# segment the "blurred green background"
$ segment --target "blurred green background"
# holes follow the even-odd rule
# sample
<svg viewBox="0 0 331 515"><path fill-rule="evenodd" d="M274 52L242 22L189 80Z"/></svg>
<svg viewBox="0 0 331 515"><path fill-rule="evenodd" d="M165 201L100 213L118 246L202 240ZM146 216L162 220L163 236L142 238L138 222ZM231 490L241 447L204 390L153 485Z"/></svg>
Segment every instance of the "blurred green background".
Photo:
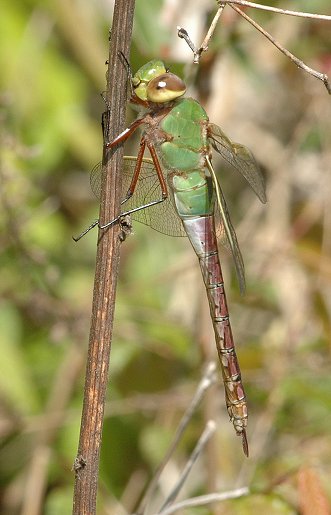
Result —
<svg viewBox="0 0 331 515"><path fill-rule="evenodd" d="M230 258L225 255L224 262L229 308L250 410L248 433L251 455L247 461L227 416L221 380L209 391L162 476L152 514L176 480L208 419L214 418L218 430L193 469L180 498L248 485L257 493L242 499L190 511L184 513L287 513L330 513L331 485L331 362L330 358L331 320L331 100L322 83L302 72L227 6L208 51L197 68L185 43L176 36L176 25L184 26L198 45L202 40L216 9L214 1L137 0L131 58L132 70L158 56L187 81L189 93L202 103L211 117L234 140L251 147L267 180L268 205L262 206L247 185L215 156L216 167L222 167L222 183L246 264L247 294L240 297ZM89 187L89 171L102 156L101 114L105 107L99 92L104 90L112 1L34 1L2 2L0 21L1 238L0 373L0 449L1 514L70 514L74 476L71 470L78 444L96 248L96 231L75 244L71 238L97 217L98 205ZM133 233L122 246L121 261L100 472L99 513L131 513L164 453L209 359L216 359L212 329L198 264L187 241L164 236L136 223ZM247 11L284 45L311 66L331 75L331 23L283 16L251 10ZM331 14L330 0L268 2L281 7ZM129 154L136 152L137 138L126 147ZM128 108L128 123L137 115ZM311 501L315 511L306 511Z"/></svg>

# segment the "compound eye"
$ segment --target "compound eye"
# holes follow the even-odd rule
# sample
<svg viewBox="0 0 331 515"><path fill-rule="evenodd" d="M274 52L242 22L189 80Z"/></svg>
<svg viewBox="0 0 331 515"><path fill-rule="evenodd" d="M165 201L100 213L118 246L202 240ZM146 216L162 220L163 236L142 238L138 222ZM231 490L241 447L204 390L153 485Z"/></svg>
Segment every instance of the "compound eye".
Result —
<svg viewBox="0 0 331 515"><path fill-rule="evenodd" d="M149 101L157 103L162 103L170 101L184 94L186 90L186 87L184 83L179 77L172 73L168 72L157 77L150 81L147 87L147 97Z"/></svg>

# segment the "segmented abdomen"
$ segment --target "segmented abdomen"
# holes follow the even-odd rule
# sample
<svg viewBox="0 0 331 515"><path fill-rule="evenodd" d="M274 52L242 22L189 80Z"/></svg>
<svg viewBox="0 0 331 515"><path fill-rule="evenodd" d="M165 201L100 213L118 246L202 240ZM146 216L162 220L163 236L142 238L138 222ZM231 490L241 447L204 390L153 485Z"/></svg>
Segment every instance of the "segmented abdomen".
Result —
<svg viewBox="0 0 331 515"><path fill-rule="evenodd" d="M229 415L237 434L242 437L244 453L248 456L248 448L245 429L247 425L248 414L245 394L241 378L239 363L236 355L224 288L222 272L218 252L213 216L201 216L192 218L182 219L183 226L199 259L200 266L208 298L218 354L221 365L225 391L225 397Z"/></svg>

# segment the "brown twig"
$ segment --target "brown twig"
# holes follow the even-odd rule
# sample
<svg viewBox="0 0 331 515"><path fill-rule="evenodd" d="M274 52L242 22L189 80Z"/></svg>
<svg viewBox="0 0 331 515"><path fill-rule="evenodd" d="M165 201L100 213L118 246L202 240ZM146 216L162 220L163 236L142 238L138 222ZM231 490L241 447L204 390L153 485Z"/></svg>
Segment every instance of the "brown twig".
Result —
<svg viewBox="0 0 331 515"><path fill-rule="evenodd" d="M205 37L199 48L196 48L189 36L187 32L184 28L178 26L177 31L178 37L183 38L191 49L194 55L194 59L193 60L194 64L198 64L202 53L208 50L208 45L211 38L212 37L218 22L222 13L224 9L224 4L221 3L216 13Z"/></svg>
<svg viewBox="0 0 331 515"><path fill-rule="evenodd" d="M316 78L323 82L329 94L331 94L331 85L327 75L319 72L307 66L304 62L299 59L285 48L270 34L239 8L234 5L229 5L241 16L247 21L263 35L286 56L300 68Z"/></svg>
<svg viewBox="0 0 331 515"><path fill-rule="evenodd" d="M177 481L168 495L161 508L160 513L164 512L168 507L172 506L174 501L178 495L194 465L206 446L211 437L216 431L216 424L214 420L209 420L206 425L204 430L199 439L192 453Z"/></svg>
<svg viewBox="0 0 331 515"><path fill-rule="evenodd" d="M243 497L249 495L250 492L248 487L243 487L235 490L230 491L222 493L213 493L185 500L172 505L167 508L160 513L160 515L171 515L183 509L191 507L204 506L218 502L222 502L230 499L234 499Z"/></svg>
<svg viewBox="0 0 331 515"><path fill-rule="evenodd" d="M297 17L301 17L329 21L331 21L331 16L327 15L311 13L300 11L296 11L278 8L261 4L256 3L244 0L222 0L222 3L227 4L236 4L242 6L273 12L280 14L288 15Z"/></svg>
<svg viewBox="0 0 331 515"><path fill-rule="evenodd" d="M120 245L119 226L115 224L111 229L99 233L90 335L79 446L74 465L76 475L74 492L73 515L94 515L96 511L96 504L100 450L104 412L105 396L108 379L109 360L111 343ZM127 90L127 72L119 56L120 51L128 55L133 24L134 0L115 0L110 44L106 99L111 108L110 117L105 136L109 140L124 130ZM108 155L104 154L104 170L99 221L103 224L118 216L120 205L121 177L119 171L124 151L119 147L112 153L112 157L108 160Z"/></svg>
<svg viewBox="0 0 331 515"><path fill-rule="evenodd" d="M237 5L262 9L280 14L289 15L300 17L318 19L327 21L331 21L331 16L300 12L280 9L242 0L218 0L219 7L203 42L199 48L196 48L189 36L188 32L183 27L177 27L178 37L184 39L194 54L193 63L198 63L203 52L207 51L209 42L213 34L217 24L226 4L227 4L262 34L287 57L300 68L309 74L323 82L329 94L331 94L331 84L327 75L311 68L284 47L270 34L266 31L256 22L241 10Z"/></svg>
<svg viewBox="0 0 331 515"><path fill-rule="evenodd" d="M203 397L210 387L214 384L216 379L215 374L216 366L215 362L211 362L207 365L202 378L189 405L188 406L177 428L173 439L162 460L154 474L152 479L141 501L137 510L137 514L142 514L146 512L148 504L151 499L162 472L169 461L193 416Z"/></svg>

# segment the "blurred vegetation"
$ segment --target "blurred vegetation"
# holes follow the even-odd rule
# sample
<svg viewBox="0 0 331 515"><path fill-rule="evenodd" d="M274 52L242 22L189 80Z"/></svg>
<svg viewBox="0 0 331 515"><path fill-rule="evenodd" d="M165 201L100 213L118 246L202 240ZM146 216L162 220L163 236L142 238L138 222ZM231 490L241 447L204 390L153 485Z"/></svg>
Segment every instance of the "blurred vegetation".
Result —
<svg viewBox="0 0 331 515"><path fill-rule="evenodd" d="M308 502L313 502L315 513L330 514L331 428L331 221L329 205L331 190L331 102L322 83L300 71L228 7L199 68L191 65L192 57L184 42L176 37L176 25L184 26L199 45L215 10L215 2L141 0L137 3L131 61L134 70L149 59L159 56L189 83L189 94L202 101L213 122L219 124L231 138L250 147L261 164L267 180L268 204L262 207L244 182L225 168L222 180L245 260L248 287L245 298L239 294L230 260L225 257L226 281L231 318L251 413L248 430L251 457L247 461L227 419L221 380L208 394L200 411L195 415L178 450L162 475L156 507L175 481L209 418L217 420L217 434L192 471L181 498L248 485L257 493L212 507L215 514L311 513ZM89 189L89 171L102 155L100 119L104 106L99 93L104 89L111 4L104 2L30 2L4 2L0 15L1 245L0 373L1 445L0 456L1 514L63 514L71 512L73 474L71 470L77 447L92 295L96 232L74 245L71 237L96 218L98 206ZM143 226L135 226L134 234L123 243L110 374L110 382L101 460L99 514L132 512L144 488L163 455L209 359L216 359L212 330L198 265L186 240L164 237ZM331 74L330 23L249 11L251 15L288 48L313 67ZM329 0L291 2L292 9L331 14ZM184 513L212 513L208 506ZM137 140L128 146L127 153L134 154ZM128 114L128 124L137 114L130 108ZM268 2L288 9L288 2Z"/></svg>

